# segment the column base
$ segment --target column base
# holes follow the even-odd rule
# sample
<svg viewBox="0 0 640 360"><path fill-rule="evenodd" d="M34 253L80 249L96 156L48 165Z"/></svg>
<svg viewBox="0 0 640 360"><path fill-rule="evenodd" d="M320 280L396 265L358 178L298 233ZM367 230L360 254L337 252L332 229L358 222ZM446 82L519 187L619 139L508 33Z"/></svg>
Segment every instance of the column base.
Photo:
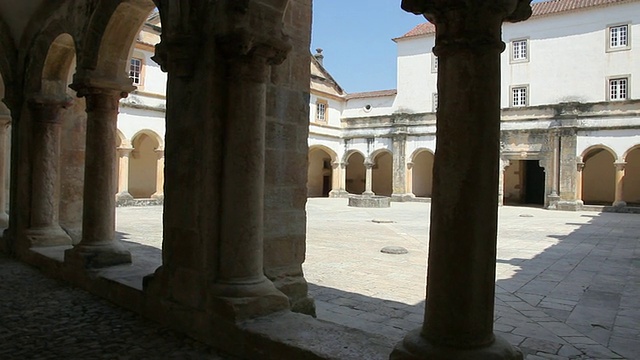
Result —
<svg viewBox="0 0 640 360"><path fill-rule="evenodd" d="M101 268L124 264L129 264L132 262L131 253L119 242L114 241L106 244L94 245L84 245L81 243L75 246L71 249L65 250L64 262L74 267L89 269L96 268Z"/></svg>
<svg viewBox="0 0 640 360"><path fill-rule="evenodd" d="M389 358L391 360L423 360L427 359L440 360L522 360L523 356L522 352L508 343L507 341L497 336L492 344L484 347L467 349L463 349L448 347L442 347L431 344L429 341L421 336L421 329L417 329L408 333L405 337L393 350Z"/></svg>
<svg viewBox="0 0 640 360"><path fill-rule="evenodd" d="M129 193L126 191L122 191L124 192L117 193L115 197L116 199L116 206L125 206L133 202L134 200L133 196Z"/></svg>
<svg viewBox="0 0 640 360"><path fill-rule="evenodd" d="M557 206L556 209L558 210L571 211L578 211L582 210L584 204L582 200L570 200L572 201L565 200L561 200L557 202Z"/></svg>
<svg viewBox="0 0 640 360"><path fill-rule="evenodd" d="M627 203L626 202L621 200L622 201L617 201L612 204L613 207L623 207L627 206Z"/></svg>
<svg viewBox="0 0 640 360"><path fill-rule="evenodd" d="M31 247L57 246L64 245L71 245L72 241L71 237L58 225L54 225L43 228L32 228L26 230L26 236Z"/></svg>
<svg viewBox="0 0 640 360"><path fill-rule="evenodd" d="M371 196L375 195L375 193L371 191L365 191L361 194L364 196Z"/></svg>
<svg viewBox="0 0 640 360"><path fill-rule="evenodd" d="M558 208L558 204L560 200L560 196L554 193L547 195L547 209L553 210L557 210Z"/></svg>
<svg viewBox="0 0 640 360"><path fill-rule="evenodd" d="M155 193L151 195L151 198L155 200L162 201L164 200L164 193Z"/></svg>
<svg viewBox="0 0 640 360"><path fill-rule="evenodd" d="M331 190L329 193L329 198L345 198L349 196L349 194L347 191L343 190Z"/></svg>
<svg viewBox="0 0 640 360"><path fill-rule="evenodd" d="M402 202L413 201L411 200L415 198L415 195L411 193L393 193L391 196L391 201L396 202Z"/></svg>
<svg viewBox="0 0 640 360"><path fill-rule="evenodd" d="M264 276L263 279L256 282L246 283L239 282L235 283L225 283L221 282L213 285L208 302L209 308L213 310L216 315L232 321L236 321L258 317L281 311L290 309L290 305L288 297L283 293L275 288L274 284Z"/></svg>

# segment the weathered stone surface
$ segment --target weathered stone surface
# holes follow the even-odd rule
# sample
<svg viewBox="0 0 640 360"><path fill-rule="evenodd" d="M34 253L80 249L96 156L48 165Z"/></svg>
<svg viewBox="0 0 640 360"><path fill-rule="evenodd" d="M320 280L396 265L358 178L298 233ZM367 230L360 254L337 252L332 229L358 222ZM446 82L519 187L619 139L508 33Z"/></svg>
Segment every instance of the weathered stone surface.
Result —
<svg viewBox="0 0 640 360"><path fill-rule="evenodd" d="M377 208L383 208L390 207L390 198L385 196L367 195L362 195L360 196L356 195L349 195L348 206L356 207Z"/></svg>

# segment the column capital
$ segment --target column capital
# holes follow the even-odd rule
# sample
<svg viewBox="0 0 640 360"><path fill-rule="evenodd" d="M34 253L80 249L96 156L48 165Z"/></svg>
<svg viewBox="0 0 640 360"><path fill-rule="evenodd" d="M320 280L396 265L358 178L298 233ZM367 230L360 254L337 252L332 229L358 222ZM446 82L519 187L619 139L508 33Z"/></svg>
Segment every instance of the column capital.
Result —
<svg viewBox="0 0 640 360"><path fill-rule="evenodd" d="M60 114L60 110L65 109L72 105L73 101L71 97L67 96L66 94L56 95L35 94L30 96L27 102L29 108L34 115L33 118L35 122L58 124L62 121Z"/></svg>
<svg viewBox="0 0 640 360"><path fill-rule="evenodd" d="M366 169L372 169L375 164L375 162L371 160L368 159L363 162L365 163L363 163Z"/></svg>
<svg viewBox="0 0 640 360"><path fill-rule="evenodd" d="M414 164L414 162L410 162L412 161L408 162L407 161L406 167L407 165L407 169L411 170L413 168Z"/></svg>
<svg viewBox="0 0 640 360"><path fill-rule="evenodd" d="M582 172L584 169L585 163L583 162L578 162L576 163L577 167L577 171L579 172Z"/></svg>
<svg viewBox="0 0 640 360"><path fill-rule="evenodd" d="M69 86L77 92L77 97L84 97L86 100L86 109L88 112L97 110L102 111L118 111L120 99L127 97L129 92L134 90L136 87L123 85L119 86L115 83L103 83L99 81L92 81L80 82L75 82Z"/></svg>
<svg viewBox="0 0 640 360"><path fill-rule="evenodd" d="M525 20L531 16L532 11L530 5L531 0L506 0L484 1L446 0L402 0L401 9L419 15L423 15L431 22L436 25L436 45L433 52L439 56L449 53L454 53L462 51L481 52L492 49L501 53L506 45L500 40L502 22L516 22Z"/></svg>
<svg viewBox="0 0 640 360"><path fill-rule="evenodd" d="M154 151L158 159L160 159L164 157L165 150L163 149L155 149Z"/></svg>
<svg viewBox="0 0 640 360"><path fill-rule="evenodd" d="M117 150L119 157L128 157L134 149L133 148L119 147L115 150Z"/></svg>
<svg viewBox="0 0 640 360"><path fill-rule="evenodd" d="M625 170L626 162L615 162L614 165L616 169L616 170L620 171Z"/></svg>
<svg viewBox="0 0 640 360"><path fill-rule="evenodd" d="M134 91L136 87L132 85L129 79L122 81L117 81L103 79L96 77L89 73L76 73L74 76L73 83L69 87L77 92L77 97L88 97L92 95L110 95L118 98L118 99L127 97L130 92Z"/></svg>

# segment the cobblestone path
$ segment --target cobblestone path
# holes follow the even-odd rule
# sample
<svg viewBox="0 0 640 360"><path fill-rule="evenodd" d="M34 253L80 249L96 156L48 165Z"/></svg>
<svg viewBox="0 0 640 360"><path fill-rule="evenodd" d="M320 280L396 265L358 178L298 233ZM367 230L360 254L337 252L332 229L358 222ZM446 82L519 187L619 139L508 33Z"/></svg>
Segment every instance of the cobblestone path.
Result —
<svg viewBox="0 0 640 360"><path fill-rule="evenodd" d="M228 356L222 356L214 349L174 331L170 330L79 289L73 288L55 280L45 277L36 270L0 254L0 360L17 359L219 359L232 359Z"/></svg>

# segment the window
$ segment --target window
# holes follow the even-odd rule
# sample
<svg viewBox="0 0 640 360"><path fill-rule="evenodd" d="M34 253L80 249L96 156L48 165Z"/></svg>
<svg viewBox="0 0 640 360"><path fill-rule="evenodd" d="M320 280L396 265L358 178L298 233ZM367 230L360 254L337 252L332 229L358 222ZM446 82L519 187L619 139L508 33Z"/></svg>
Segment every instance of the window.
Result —
<svg viewBox="0 0 640 360"><path fill-rule="evenodd" d="M431 63L431 72L433 73L437 73L438 71L438 57L434 54L432 52Z"/></svg>
<svg viewBox="0 0 640 360"><path fill-rule="evenodd" d="M515 40L511 42L512 51L511 52L511 62L522 62L528 60L528 39L522 39L520 40Z"/></svg>
<svg viewBox="0 0 640 360"><path fill-rule="evenodd" d="M628 49L630 44L629 37L629 28L627 24L622 25L609 26L608 37L608 50L621 50Z"/></svg>
<svg viewBox="0 0 640 360"><path fill-rule="evenodd" d="M432 96L433 112L436 112L438 108L438 95L437 93L433 93Z"/></svg>
<svg viewBox="0 0 640 360"><path fill-rule="evenodd" d="M613 78L609 79L609 101L619 101L628 99L628 78Z"/></svg>
<svg viewBox="0 0 640 360"><path fill-rule="evenodd" d="M141 85L142 60L138 58L132 58L130 62L129 75L129 76L133 81L133 85Z"/></svg>
<svg viewBox="0 0 640 360"><path fill-rule="evenodd" d="M328 114L327 113L327 103L326 101L318 100L316 104L316 122L326 123L327 121Z"/></svg>
<svg viewBox="0 0 640 360"><path fill-rule="evenodd" d="M528 86L515 86L511 88L511 107L523 107L528 105Z"/></svg>

